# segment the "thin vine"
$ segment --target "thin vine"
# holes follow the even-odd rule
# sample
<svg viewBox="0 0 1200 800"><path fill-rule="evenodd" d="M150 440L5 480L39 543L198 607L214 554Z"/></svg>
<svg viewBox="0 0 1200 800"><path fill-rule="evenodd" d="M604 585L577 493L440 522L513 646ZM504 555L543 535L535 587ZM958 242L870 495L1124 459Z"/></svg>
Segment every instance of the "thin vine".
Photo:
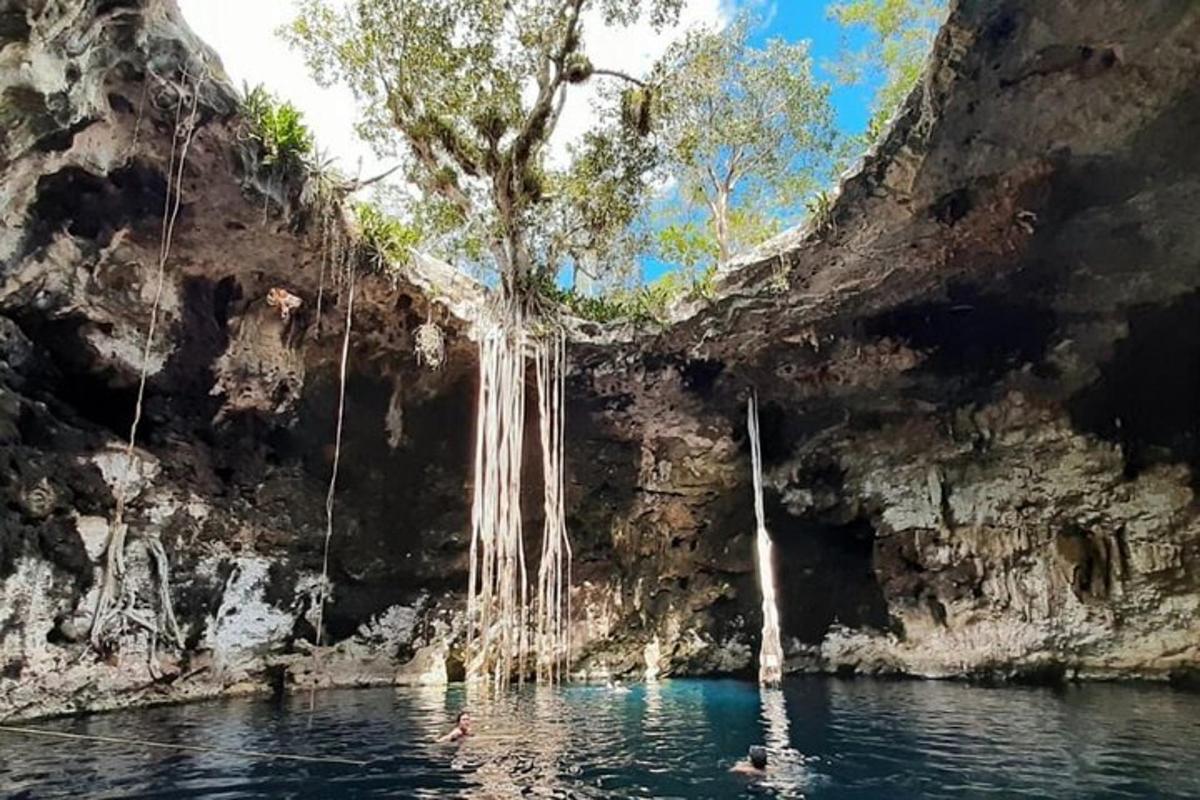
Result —
<svg viewBox="0 0 1200 800"><path fill-rule="evenodd" d="M154 343L165 284L165 275L182 201L182 183L188 155L196 130L201 84L207 75L198 75L193 79L188 114L184 120L187 73L176 89L177 99L171 149L168 163L167 185L156 275L156 286L143 350L133 419L124 453L124 468L114 487L115 506L105 550L105 565L90 632L90 643L99 650L105 629L114 616L129 619L148 629L152 636L151 657L152 664L161 622L174 645L182 647L184 642L173 610L169 588L169 563L158 530L144 533L159 586L160 620L152 625L139 617L133 609L132 589L124 582L125 570L124 552L128 528L125 518L131 473L134 467L138 428L142 418L151 351Z"/></svg>

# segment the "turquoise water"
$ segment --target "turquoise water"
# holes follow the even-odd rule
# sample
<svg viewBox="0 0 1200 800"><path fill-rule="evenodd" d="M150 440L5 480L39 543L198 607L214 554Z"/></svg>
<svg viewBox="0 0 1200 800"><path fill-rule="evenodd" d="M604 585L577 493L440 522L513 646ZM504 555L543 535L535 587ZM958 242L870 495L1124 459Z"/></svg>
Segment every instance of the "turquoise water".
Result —
<svg viewBox="0 0 1200 800"><path fill-rule="evenodd" d="M754 685L731 681L666 681L616 694L601 687L573 686L554 691L527 689L501 701L471 700L477 735L458 744L434 744L467 700L462 688L336 691L318 694L310 725L307 696L282 701L236 700L134 711L42 723L38 727L84 734L161 740L215 748L285 752L369 760L365 767L255 760L244 756L161 752L120 746L57 741L0 733L0 796L11 798L89 797L320 798L380 797L699 798L764 797L829 799L858 798L1200 798L1200 695L1156 687L1091 685L1060 689L982 688L959 684L806 678L790 681L783 691L761 694ZM726 771L753 744L767 744L773 765L767 780L754 782Z"/></svg>

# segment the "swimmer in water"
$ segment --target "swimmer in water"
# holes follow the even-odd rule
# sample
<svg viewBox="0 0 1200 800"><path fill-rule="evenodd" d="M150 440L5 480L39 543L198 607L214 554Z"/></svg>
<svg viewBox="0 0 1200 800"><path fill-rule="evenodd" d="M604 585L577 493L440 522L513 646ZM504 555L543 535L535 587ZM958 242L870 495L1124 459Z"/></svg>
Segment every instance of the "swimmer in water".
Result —
<svg viewBox="0 0 1200 800"><path fill-rule="evenodd" d="M436 741L441 742L453 742L472 734L471 727L471 718L469 712L463 710L457 715L455 727Z"/></svg>
<svg viewBox="0 0 1200 800"><path fill-rule="evenodd" d="M756 777L766 776L768 763L766 749L761 746L750 746L747 759L741 760L731 767L730 772L748 775Z"/></svg>
<svg viewBox="0 0 1200 800"><path fill-rule="evenodd" d="M609 678L605 687L610 691L617 693L624 693L629 691L628 687L624 686L619 679L615 679Z"/></svg>

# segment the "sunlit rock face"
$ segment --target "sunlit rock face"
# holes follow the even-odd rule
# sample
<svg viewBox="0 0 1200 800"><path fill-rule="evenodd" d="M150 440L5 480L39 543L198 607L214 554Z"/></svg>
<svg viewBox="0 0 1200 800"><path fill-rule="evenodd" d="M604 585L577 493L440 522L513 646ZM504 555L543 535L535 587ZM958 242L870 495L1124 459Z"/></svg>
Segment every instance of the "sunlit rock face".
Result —
<svg viewBox="0 0 1200 800"><path fill-rule="evenodd" d="M1199 666L1200 531L1195 496L1200 399L1196 315L1200 284L1200 246L1189 220L1200 195L1200 166L1193 143L1200 131L1200 9L1170 2L1090 4L1087 9L1028 2L957 4L937 43L930 69L882 142L847 179L831 217L769 244L723 276L721 299L613 358L610 347L587 351L588 391L611 405L603 415L642 452L634 509L614 526L642 546L642 590L665 612L635 613L679 670L734 651L758 625L748 575L752 519L746 501L749 471L737 410L752 386L763 403L768 519L778 555L783 633L792 668L981 677L1187 677Z"/></svg>
<svg viewBox="0 0 1200 800"><path fill-rule="evenodd" d="M1194 490L1200 448L1200 239L1192 233L1200 192L1200 10L1180 2L1061 4L1010 0L955 7L924 80L882 142L846 180L829 220L772 242L722 275L720 300L687 310L665 331L577 331L568 386L567 519L573 540L572 667L581 675L753 674L761 620L754 571L754 518L743 401L751 386L760 393L767 524L773 536L783 639L789 669L986 677L1186 677L1200 666L1200 532ZM323 272L320 239L290 183L263 192L218 61L187 30L172 3L63 1L0 5L0 353L0 716L44 714L251 691L376 683L438 684L461 677L462 611L467 569L476 364L466 324L478 290L419 261L398 282L364 278L356 303L323 649L313 654L346 288ZM154 343L128 517L132 608L153 615L157 590L142 535L158 530L172 562L171 586L185 647L167 647L134 628L99 654L85 647L154 295L178 88L205 74ZM448 353L440 371L416 363L412 334L427 318L432 290ZM541 528L541 496L522 497L531 554ZM269 300L278 289L301 301L285 318ZM538 458L527 459L526 486L538 486Z"/></svg>

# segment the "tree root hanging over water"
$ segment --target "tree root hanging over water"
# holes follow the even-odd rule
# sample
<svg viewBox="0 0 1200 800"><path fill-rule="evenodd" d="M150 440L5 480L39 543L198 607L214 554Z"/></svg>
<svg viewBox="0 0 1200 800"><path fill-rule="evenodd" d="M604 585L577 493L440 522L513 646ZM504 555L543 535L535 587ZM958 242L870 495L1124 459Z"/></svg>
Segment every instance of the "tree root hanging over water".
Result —
<svg viewBox="0 0 1200 800"><path fill-rule="evenodd" d="M466 666L468 679L489 678L498 690L508 684L516 661L523 677L527 627L527 573L525 564L520 504L522 451L524 433L525 381L524 337L520 329L498 328L487 332L480 340L480 379L478 403L467 619Z"/></svg>
<svg viewBox="0 0 1200 800"><path fill-rule="evenodd" d="M535 354L536 376L539 395L539 415L544 485L544 532L538 576L537 634L536 645L538 682L562 681L569 670L570 643L569 639L571 550L565 522L563 461L565 441L564 412L565 378L565 336L557 331L551 340L540 343Z"/></svg>
<svg viewBox="0 0 1200 800"><path fill-rule="evenodd" d="M328 574L330 544L333 535L335 499L343 437L347 378L356 284L352 260L347 260L345 279L348 285L346 314L339 369L339 389L333 459L325 503L326 528L323 545L322 570L316 606L315 647L313 651L314 667L314 676L319 674L319 655L323 637L325 607L327 602L329 581ZM315 706L315 691L316 683L314 679L310 701L310 712Z"/></svg>
<svg viewBox="0 0 1200 800"><path fill-rule="evenodd" d="M762 596L763 626L759 660L759 681L761 686L779 686L782 680L783 653L781 644L772 557L772 543L765 524L762 481L762 461L759 422L756 393L748 399L748 427L751 447L756 523L756 555L757 569Z"/></svg>
<svg viewBox="0 0 1200 800"><path fill-rule="evenodd" d="M526 677L526 659L532 649L538 681L563 680L569 667L570 574L571 552L566 528L563 494L565 339L560 330L543 337L532 336L521 324L493 328L480 339L480 370L466 634L466 664L468 680L488 680L497 691L509 685L514 669L520 681ZM545 520L537 585L536 624L530 612L528 571L526 563L520 503L525 417L526 357L534 360L543 471Z"/></svg>
<svg viewBox="0 0 1200 800"><path fill-rule="evenodd" d="M183 639L173 610L169 582L169 560L157 530L143 533L158 587L159 608L156 621L147 620L136 612L132 589L125 582L125 550L128 528L125 518L131 474L134 468L137 434L142 415L149 370L150 354L155 340L165 283L165 275L182 201L182 183L188 155L196 132L201 84L206 76L201 74L194 77L189 93L186 73L181 84L172 87L177 96L172 142L167 172L167 183L156 276L156 286L142 355L137 396L129 436L123 455L123 468L114 488L115 506L105 550L105 565L90 632L90 642L95 649L100 647L106 631L116 621L120 621L119 630L124 630L124 619L147 629L151 636L151 665L154 669L156 643L164 632L171 643L178 647L183 647ZM185 104L189 110L184 118Z"/></svg>

